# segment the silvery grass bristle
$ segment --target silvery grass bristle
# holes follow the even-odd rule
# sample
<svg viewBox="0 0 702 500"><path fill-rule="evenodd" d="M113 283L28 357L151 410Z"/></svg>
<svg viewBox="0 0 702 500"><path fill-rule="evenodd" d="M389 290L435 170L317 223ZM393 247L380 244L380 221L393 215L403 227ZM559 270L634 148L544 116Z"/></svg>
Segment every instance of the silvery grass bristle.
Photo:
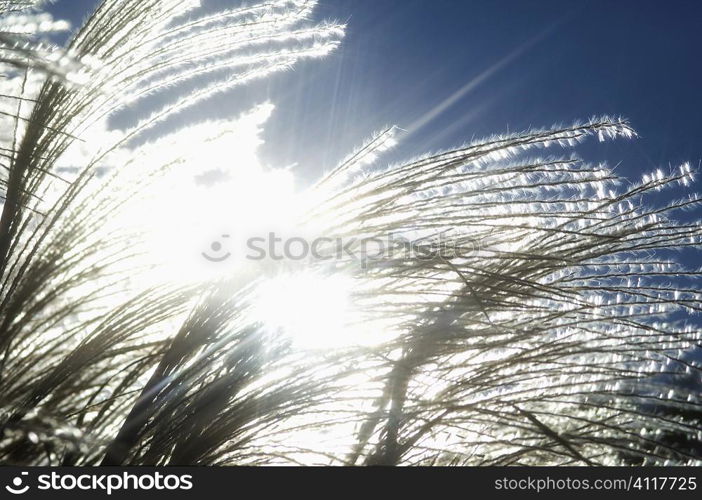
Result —
<svg viewBox="0 0 702 500"><path fill-rule="evenodd" d="M0 22L3 81L1 151L3 199L0 242L0 463L25 465L170 464L438 464L501 465L700 464L700 367L694 352L701 335L691 316L700 310L699 270L686 268L671 250L700 246L700 223L678 221L674 212L698 205L697 195L649 208L649 194L692 182L695 173L688 164L629 184L604 165L591 165L568 151L584 140L632 139L636 134L624 119L605 116L566 126L495 137L382 169L375 159L397 139L394 127L378 134L305 193L310 207L299 219L311 234L352 239L402 234L454 252L439 252L427 260L400 248L390 258L369 262L305 263L302 272L351 276L354 322L384 331L383 342L306 353L250 317L259 280L241 275L189 286L156 282L144 287L130 278L142 270L136 229L110 225L113 215L183 165L182 157L145 163L149 143L138 146L133 140L171 116L220 92L290 67L299 59L322 56L335 49L343 35L344 26L307 21L316 1L269 0L198 17L197 2L177 0L104 0L64 48L49 47L36 32L54 22L30 9L42 2L0 1L0 14L26 16L25 30L17 28L17 17ZM169 97L164 105L124 131L99 134L106 118L159 92ZM205 76L204 85L174 97L170 89ZM67 152L79 147L83 161L65 169Z"/></svg>

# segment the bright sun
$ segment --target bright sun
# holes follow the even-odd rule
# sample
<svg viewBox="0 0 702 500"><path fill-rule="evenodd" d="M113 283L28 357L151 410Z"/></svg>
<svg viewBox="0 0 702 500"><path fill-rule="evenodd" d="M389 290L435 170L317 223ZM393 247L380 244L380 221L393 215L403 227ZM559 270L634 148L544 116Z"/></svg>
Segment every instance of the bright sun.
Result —
<svg viewBox="0 0 702 500"><path fill-rule="evenodd" d="M252 260L247 257L247 240L271 233L300 236L295 229L296 215L301 208L300 197L295 191L293 175L289 170L266 168L260 163L257 150L262 142L260 135L262 127L272 110L272 105L258 106L232 123L208 123L185 130L170 139L169 144L154 144L151 161L166 164L170 157L187 157L187 161L171 170L147 197L135 205L133 211L125 216L142 222L146 229L148 259L155 264L154 272L136 278L150 284L161 282L196 284L240 275L248 282L259 280L262 274L273 276L261 282L253 297L253 320L290 338L296 348L305 350L341 347L358 343L357 328L353 331L348 327L351 309L350 293L352 280L339 274L319 275L304 265L296 272L285 271L285 262Z"/></svg>
<svg viewBox="0 0 702 500"><path fill-rule="evenodd" d="M254 319L261 322L270 328L290 337L294 345L300 349L321 349L341 347L352 344L356 341L349 327L351 308L350 295L350 280L340 275L323 276L310 273L299 273L279 276L264 282L257 290L253 310Z"/></svg>

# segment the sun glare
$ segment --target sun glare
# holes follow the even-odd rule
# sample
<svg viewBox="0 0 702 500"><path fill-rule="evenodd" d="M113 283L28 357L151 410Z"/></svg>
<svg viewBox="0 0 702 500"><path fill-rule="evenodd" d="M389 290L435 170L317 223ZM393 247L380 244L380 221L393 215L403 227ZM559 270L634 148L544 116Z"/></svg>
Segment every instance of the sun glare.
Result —
<svg viewBox="0 0 702 500"><path fill-rule="evenodd" d="M245 258L248 239L275 231L287 231L293 226L299 197L295 191L294 177L290 170L270 168L260 162L257 150L263 142L259 134L274 107L262 104L234 121L204 123L173 134L166 140L150 145L146 154L148 163L167 166L174 158L180 158L179 163L165 172L141 198L122 214L122 219L141 222L145 236L146 258L155 266L155 272L142 279L183 283L200 283L227 277L256 265Z"/></svg>
<svg viewBox="0 0 702 500"><path fill-rule="evenodd" d="M258 289L253 310L254 319L263 323L266 327L280 332L285 335L289 336L295 347L302 349L318 349L342 347L355 344L359 339L349 326L352 310L350 297L351 280L341 275L322 276L309 273L287 274L265 281Z"/></svg>
<svg viewBox="0 0 702 500"><path fill-rule="evenodd" d="M352 280L340 274L319 275L304 267L294 273L286 268L286 263L268 259L262 261L250 258L247 242L252 238L266 236L270 233L300 236L296 223L304 205L296 190L291 170L268 168L261 163L257 149L263 142L259 135L273 108L264 104L228 124L207 123L174 134L166 144L155 144L151 155L158 164L167 164L171 156L185 157L186 161L166 174L165 182L156 183L153 190L125 215L132 220L141 220L146 229L147 259L155 264L155 272L135 278L147 282L162 282L186 284L238 277L253 281L264 275L273 277L263 281L253 299L253 319L268 328L289 337L295 347L303 350L341 347L363 343L359 328L349 326L352 315L350 296ZM209 139L217 128L227 131Z"/></svg>

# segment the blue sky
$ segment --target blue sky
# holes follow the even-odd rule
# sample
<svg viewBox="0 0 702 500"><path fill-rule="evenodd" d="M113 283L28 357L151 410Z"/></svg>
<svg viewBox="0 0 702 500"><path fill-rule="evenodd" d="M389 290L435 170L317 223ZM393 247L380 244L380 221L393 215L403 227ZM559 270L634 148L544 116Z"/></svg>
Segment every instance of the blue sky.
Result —
<svg viewBox="0 0 702 500"><path fill-rule="evenodd" d="M295 163L308 180L317 177L375 131L391 123L412 130L393 157L398 158L449 148L475 137L586 118L593 115L612 114L628 117L641 136L639 140L593 147L589 152L596 157L607 157L623 175L635 177L656 167L690 161L696 166L702 157L702 70L700 66L702 22L702 2L695 0L558 0L321 0L316 17L348 22L348 33L341 49L327 59L306 62L263 83L219 96L196 111L195 118L233 114L256 102L269 99L278 107L266 131L262 157L273 167ZM77 21L84 17L94 0L61 0L52 8L56 14ZM205 5L237 5L237 0L204 0Z"/></svg>

